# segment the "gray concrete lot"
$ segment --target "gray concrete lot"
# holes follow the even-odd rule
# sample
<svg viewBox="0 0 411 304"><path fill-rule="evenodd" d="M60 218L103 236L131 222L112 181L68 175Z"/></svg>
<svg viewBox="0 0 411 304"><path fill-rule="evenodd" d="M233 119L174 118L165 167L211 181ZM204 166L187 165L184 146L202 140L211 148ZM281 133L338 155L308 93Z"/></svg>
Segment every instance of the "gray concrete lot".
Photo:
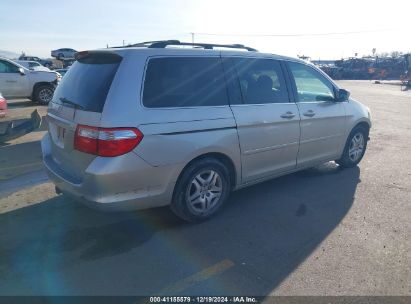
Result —
<svg viewBox="0 0 411 304"><path fill-rule="evenodd" d="M374 123L368 150L359 167L342 171L333 163L280 178L233 193L229 202L216 218L198 225L187 224L175 218L167 208L128 213L103 213L91 210L63 196L57 196L41 169L39 140L45 131L34 132L0 147L0 295L159 295L164 294L243 295L411 295L411 92L401 92L398 86L356 81L341 81L340 84L351 91L353 96L371 108ZM34 106L28 102L10 102L10 115L20 115ZM38 107L43 115L46 107Z"/></svg>

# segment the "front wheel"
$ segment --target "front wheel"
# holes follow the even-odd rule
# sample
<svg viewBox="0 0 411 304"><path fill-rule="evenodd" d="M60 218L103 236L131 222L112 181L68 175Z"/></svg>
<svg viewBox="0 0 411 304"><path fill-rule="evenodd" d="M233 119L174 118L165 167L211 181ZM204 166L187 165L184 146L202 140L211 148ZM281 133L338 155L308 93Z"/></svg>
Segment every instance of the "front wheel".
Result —
<svg viewBox="0 0 411 304"><path fill-rule="evenodd" d="M335 161L343 168L348 168L356 166L360 162L364 155L366 150L369 130L363 126L356 126L351 132L347 140L342 157Z"/></svg>
<svg viewBox="0 0 411 304"><path fill-rule="evenodd" d="M41 85L37 87L36 87L34 91L33 97L34 101L44 105L48 104L52 99L53 97L54 91L54 87L51 85Z"/></svg>
<svg viewBox="0 0 411 304"><path fill-rule="evenodd" d="M213 216L222 206L227 200L231 190L231 186L229 172L225 165L216 159L210 158L206 158L197 161L188 166L183 172L179 178L175 187L171 209L176 215L184 220L191 222L198 222L203 221Z"/></svg>

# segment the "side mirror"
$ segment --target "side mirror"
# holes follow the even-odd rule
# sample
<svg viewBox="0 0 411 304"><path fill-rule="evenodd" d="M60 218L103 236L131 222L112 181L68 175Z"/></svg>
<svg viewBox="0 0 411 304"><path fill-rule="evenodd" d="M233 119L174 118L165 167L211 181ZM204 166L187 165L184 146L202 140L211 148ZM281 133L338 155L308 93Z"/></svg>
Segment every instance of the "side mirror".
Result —
<svg viewBox="0 0 411 304"><path fill-rule="evenodd" d="M26 74L23 68L20 68L18 69L21 76L27 75Z"/></svg>
<svg viewBox="0 0 411 304"><path fill-rule="evenodd" d="M336 95L336 100L337 102L341 102L348 101L350 94L350 92L344 89L339 89Z"/></svg>

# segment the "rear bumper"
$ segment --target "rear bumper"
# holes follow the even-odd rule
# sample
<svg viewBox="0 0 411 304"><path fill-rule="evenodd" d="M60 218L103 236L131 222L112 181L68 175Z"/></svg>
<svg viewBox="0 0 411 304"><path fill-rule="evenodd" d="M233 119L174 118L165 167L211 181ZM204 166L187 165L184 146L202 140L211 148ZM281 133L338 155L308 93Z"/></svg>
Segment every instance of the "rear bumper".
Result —
<svg viewBox="0 0 411 304"><path fill-rule="evenodd" d="M85 171L81 179L71 176L61 168L50 153L50 138L47 133L41 141L43 156L43 162L49 177L60 191L77 201L79 201L92 208L107 211L120 211L137 210L163 206L170 204L175 184L179 170L178 166L170 166L154 167L150 165L134 153L129 153L122 156L113 158L103 157L96 157L90 164Z"/></svg>

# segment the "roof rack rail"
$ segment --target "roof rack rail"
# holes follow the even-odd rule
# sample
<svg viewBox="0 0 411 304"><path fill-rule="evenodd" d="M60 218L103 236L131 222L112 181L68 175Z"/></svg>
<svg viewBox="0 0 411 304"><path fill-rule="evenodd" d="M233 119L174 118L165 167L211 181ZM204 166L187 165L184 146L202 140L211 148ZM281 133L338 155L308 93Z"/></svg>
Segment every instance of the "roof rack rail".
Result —
<svg viewBox="0 0 411 304"><path fill-rule="evenodd" d="M148 47L152 45L153 44L158 43L169 42L170 44L175 43L179 43L179 41L177 40L160 40L156 41L149 41L141 42L133 44L129 44L121 46L114 46L110 48L120 48L137 47Z"/></svg>
<svg viewBox="0 0 411 304"><path fill-rule="evenodd" d="M244 49L248 51L257 51L256 49L242 45L243 44L219 44L199 43L181 42L178 40L164 40L160 41L150 41L144 42L128 45L125 47L137 47L160 48L165 48L168 46L186 46L201 47L205 49L213 49L217 47L224 48L240 49Z"/></svg>
<svg viewBox="0 0 411 304"><path fill-rule="evenodd" d="M134 44L129 45L126 47L149 47L154 44L159 43L170 43L168 44L181 43L177 40L159 40L157 41L151 41L141 42Z"/></svg>

